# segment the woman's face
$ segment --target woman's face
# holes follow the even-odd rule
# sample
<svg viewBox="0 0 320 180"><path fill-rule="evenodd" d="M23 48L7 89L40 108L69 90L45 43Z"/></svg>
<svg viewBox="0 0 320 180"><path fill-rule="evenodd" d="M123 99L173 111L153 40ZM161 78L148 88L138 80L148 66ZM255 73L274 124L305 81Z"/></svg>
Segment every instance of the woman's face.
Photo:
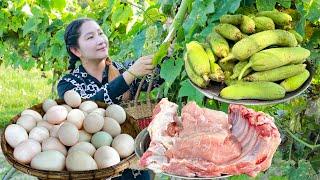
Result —
<svg viewBox="0 0 320 180"><path fill-rule="evenodd" d="M77 48L79 58L81 59L90 60L100 60L105 59L108 55L108 51L109 45L108 40L106 36L98 24L94 21L86 21L81 25L80 30L80 36L78 40L79 48Z"/></svg>

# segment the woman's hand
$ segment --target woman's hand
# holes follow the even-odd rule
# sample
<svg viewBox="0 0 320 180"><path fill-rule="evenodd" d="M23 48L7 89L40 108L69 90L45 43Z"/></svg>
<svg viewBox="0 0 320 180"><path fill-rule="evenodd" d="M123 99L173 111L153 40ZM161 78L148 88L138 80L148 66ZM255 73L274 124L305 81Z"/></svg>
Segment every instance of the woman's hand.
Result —
<svg viewBox="0 0 320 180"><path fill-rule="evenodd" d="M152 66L152 61L153 55L147 55L149 56L144 56L139 58L127 71L123 73L123 76L127 84L129 85L133 82L135 78L145 76L143 75L151 74L154 68L153 64Z"/></svg>
<svg viewBox="0 0 320 180"><path fill-rule="evenodd" d="M144 56L139 58L128 70L136 76L140 77L149 74L151 74L154 68L153 64L152 66L152 61L153 55L147 55L149 56Z"/></svg>

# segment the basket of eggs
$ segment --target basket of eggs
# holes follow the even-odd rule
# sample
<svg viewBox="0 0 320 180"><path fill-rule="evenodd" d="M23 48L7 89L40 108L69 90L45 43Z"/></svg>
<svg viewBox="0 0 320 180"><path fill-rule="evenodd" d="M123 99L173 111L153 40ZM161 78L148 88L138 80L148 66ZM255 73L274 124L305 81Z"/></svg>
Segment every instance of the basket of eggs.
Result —
<svg viewBox="0 0 320 180"><path fill-rule="evenodd" d="M118 176L123 170L128 168L136 163L136 157L134 153L134 139L141 130L134 118L127 114L125 110L119 105L108 105L104 103L95 101L82 101L79 94L72 90L66 92L63 100L45 100L43 103L35 105L15 116L5 130L1 137L1 147L8 162L15 168L27 174L38 177L40 179L100 179Z"/></svg>

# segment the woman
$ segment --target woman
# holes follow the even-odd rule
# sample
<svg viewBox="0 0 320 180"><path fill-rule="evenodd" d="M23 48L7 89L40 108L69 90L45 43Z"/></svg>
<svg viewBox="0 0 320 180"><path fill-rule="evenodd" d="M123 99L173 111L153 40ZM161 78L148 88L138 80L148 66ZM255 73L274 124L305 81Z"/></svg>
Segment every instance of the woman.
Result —
<svg viewBox="0 0 320 180"><path fill-rule="evenodd" d="M153 71L152 56L143 56L133 63L127 63L126 67L120 63L112 62L108 55L109 42L106 36L99 25L93 19L77 19L69 24L66 29L64 37L68 54L70 55L69 66L70 73L64 76L58 83L58 93L60 98L62 98L65 92L72 89L77 91L83 99L99 100L109 104L119 103L123 100L128 100L132 98L134 88L131 87L137 84L136 78L149 74ZM75 64L79 59L81 63L80 67L75 68Z"/></svg>
<svg viewBox="0 0 320 180"><path fill-rule="evenodd" d="M78 19L72 22L67 26L64 37L68 54L70 55L69 65L70 73L66 75L59 81L57 89L60 98L63 98L65 92L72 89L80 94L81 98L86 99L103 101L108 104L119 103L124 100L129 100L134 95L137 84L138 84L136 78L149 74L153 71L154 67L152 64L152 56L145 56L140 58L134 62L128 63L125 65L111 61L108 55L109 42L106 36L99 25L94 20L85 18L86 19ZM138 171L125 170L125 171L120 179L149 179L149 175L147 171ZM74 67L77 61L81 62L80 67Z"/></svg>

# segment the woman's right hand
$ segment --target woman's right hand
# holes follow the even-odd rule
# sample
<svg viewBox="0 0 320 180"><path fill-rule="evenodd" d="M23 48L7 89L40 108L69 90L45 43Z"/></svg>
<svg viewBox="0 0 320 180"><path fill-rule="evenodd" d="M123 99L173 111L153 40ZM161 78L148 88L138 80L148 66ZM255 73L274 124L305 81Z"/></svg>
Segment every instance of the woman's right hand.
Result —
<svg viewBox="0 0 320 180"><path fill-rule="evenodd" d="M147 55L149 56L144 56L139 58L128 70L129 71L135 75L135 76L140 77L149 74L151 74L154 68L153 64L152 66L152 61L153 55Z"/></svg>

